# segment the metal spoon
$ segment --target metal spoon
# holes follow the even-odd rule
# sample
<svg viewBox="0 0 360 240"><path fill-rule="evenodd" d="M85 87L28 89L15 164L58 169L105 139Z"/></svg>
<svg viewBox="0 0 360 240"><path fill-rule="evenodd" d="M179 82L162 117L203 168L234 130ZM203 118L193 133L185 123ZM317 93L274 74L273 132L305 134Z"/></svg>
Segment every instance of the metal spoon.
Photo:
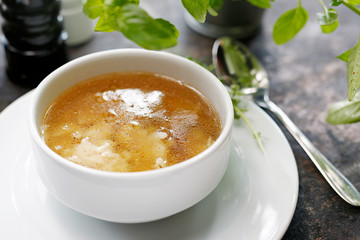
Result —
<svg viewBox="0 0 360 240"><path fill-rule="evenodd" d="M217 75L223 79L226 85L231 86L233 83L239 85L241 92L247 95L258 105L273 112L284 125L301 146L330 185L340 197L350 204L356 206L360 206L360 194L344 175L341 174L329 161L310 141L290 119L278 106L269 99L269 82L267 73L260 63L256 58L244 45L237 41L227 37L223 37L216 40L214 44L212 53L213 57L213 61Z"/></svg>

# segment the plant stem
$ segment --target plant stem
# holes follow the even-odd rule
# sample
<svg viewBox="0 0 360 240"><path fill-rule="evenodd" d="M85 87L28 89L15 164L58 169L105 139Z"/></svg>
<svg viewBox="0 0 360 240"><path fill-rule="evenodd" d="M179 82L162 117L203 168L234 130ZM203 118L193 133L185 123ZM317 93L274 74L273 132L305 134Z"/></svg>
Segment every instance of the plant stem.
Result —
<svg viewBox="0 0 360 240"><path fill-rule="evenodd" d="M265 154L265 149L262 143L260 138L260 134L257 132L255 130L253 126L246 116L245 115L238 107L234 107L235 111L239 114L240 118L242 118L248 126L253 134L254 137L258 145L263 153Z"/></svg>
<svg viewBox="0 0 360 240"><path fill-rule="evenodd" d="M344 5L357 14L360 15L360 9L355 6L351 4L347 1L346 0L343 2L343 6Z"/></svg>
<svg viewBox="0 0 360 240"><path fill-rule="evenodd" d="M324 10L326 17L326 19L330 19L329 13L327 8L323 1L322 0L318 0L322 6Z"/></svg>

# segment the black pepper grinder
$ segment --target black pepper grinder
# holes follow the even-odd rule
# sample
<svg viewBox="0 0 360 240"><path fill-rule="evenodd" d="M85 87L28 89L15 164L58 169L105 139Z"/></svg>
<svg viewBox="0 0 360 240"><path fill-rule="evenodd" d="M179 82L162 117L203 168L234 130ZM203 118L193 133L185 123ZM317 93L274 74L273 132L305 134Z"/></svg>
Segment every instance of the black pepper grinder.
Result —
<svg viewBox="0 0 360 240"><path fill-rule="evenodd" d="M68 61L65 42L66 38L66 34L63 29L62 17L59 15L60 7L60 0L2 0L0 7L1 14L3 18L2 27L3 36L2 39L6 61L6 71L10 80L17 84L27 87L36 87L47 75L60 66Z"/></svg>

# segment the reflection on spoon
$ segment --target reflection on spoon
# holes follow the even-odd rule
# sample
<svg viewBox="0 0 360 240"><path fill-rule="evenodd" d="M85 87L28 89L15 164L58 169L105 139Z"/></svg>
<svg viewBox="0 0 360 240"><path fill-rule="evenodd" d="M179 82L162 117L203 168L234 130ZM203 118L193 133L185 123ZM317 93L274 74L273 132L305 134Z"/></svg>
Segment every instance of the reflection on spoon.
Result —
<svg viewBox="0 0 360 240"><path fill-rule="evenodd" d="M360 206L360 194L347 178L338 171L329 161L310 141L282 110L273 102L269 98L269 82L267 74L265 70L256 58L244 45L237 41L227 37L223 37L215 41L213 48L213 61L217 75L225 80L226 85L236 84L241 88L241 92L247 95L258 105L273 112L298 142L333 189L348 203L355 206Z"/></svg>

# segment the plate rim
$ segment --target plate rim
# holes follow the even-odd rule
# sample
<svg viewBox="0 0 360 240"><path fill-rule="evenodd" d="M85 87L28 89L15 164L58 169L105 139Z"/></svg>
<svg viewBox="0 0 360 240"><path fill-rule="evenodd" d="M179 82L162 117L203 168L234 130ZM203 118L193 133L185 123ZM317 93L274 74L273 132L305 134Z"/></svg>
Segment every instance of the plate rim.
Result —
<svg viewBox="0 0 360 240"><path fill-rule="evenodd" d="M280 135L285 141L288 149L291 153L292 157L291 161L296 174L295 181L296 179L296 184L297 188L296 188L291 210L290 209L287 219L282 220L282 226L279 225L278 229L272 238L276 239L281 238L286 232L288 228L295 213L296 208L298 199L299 189L299 180L298 169L296 164L296 160L292 150L290 144L278 125L274 121L265 111L252 102L248 101L247 100L247 104L257 112L263 114ZM8 114L20 105L26 103L26 100L30 99L34 90L31 90L20 97L7 106L7 107L0 112L0 124L5 119ZM234 139L231 140L234 141Z"/></svg>

